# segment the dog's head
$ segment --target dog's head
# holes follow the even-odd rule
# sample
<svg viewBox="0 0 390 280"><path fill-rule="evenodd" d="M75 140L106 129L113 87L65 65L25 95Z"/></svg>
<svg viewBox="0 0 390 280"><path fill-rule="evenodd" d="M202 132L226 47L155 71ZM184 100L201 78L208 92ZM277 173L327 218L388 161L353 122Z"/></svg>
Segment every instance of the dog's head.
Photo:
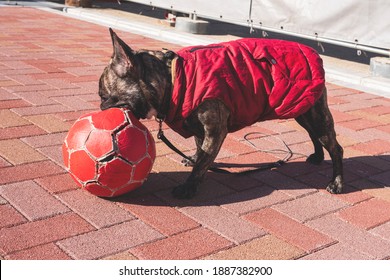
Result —
<svg viewBox="0 0 390 280"><path fill-rule="evenodd" d="M112 29L110 30L113 46L113 54L110 63L104 70L99 81L99 95L101 99L101 109L104 110L113 107L125 107L131 110L134 115L139 119L149 117L154 114L159 107L161 101L161 97L167 86L169 81L169 74L167 66L160 58L164 56L163 52L141 51L136 52L129 47L125 42L120 39Z"/></svg>

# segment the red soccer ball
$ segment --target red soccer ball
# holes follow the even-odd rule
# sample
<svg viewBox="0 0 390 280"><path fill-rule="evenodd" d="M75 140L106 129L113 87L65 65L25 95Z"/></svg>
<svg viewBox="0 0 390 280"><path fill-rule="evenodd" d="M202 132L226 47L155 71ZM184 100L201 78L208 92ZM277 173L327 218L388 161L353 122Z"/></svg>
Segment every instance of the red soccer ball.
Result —
<svg viewBox="0 0 390 280"><path fill-rule="evenodd" d="M131 112L124 109L116 108L112 108L107 110L90 113L82 116L73 124L68 133L62 146L63 157L65 166L78 185L93 194L102 197L115 197L133 190L141 186L147 178L152 168L156 156L155 143L153 138L146 127L135 118Z"/></svg>

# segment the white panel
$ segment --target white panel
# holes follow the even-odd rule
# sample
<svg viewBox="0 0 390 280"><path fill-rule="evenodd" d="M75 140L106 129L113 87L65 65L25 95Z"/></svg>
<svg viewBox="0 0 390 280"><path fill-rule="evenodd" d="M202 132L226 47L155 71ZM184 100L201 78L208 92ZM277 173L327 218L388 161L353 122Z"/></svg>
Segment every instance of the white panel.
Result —
<svg viewBox="0 0 390 280"><path fill-rule="evenodd" d="M262 26L296 33L304 35L317 35L323 38L355 43L379 48L390 49L390 0L186 0L136 0L136 2L186 13L195 13L199 16L244 25L248 24L248 19L252 19L255 27Z"/></svg>

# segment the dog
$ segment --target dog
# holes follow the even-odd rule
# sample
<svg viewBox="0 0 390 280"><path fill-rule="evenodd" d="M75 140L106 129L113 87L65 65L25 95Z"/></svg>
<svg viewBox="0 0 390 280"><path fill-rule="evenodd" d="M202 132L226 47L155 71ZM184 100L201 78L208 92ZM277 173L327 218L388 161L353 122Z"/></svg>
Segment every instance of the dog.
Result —
<svg viewBox="0 0 390 280"><path fill-rule="evenodd" d="M99 93L102 110L114 107L127 107L138 119L153 118L163 120L174 130L185 137L195 136L196 152L189 160L183 160L184 164L192 166L192 171L186 181L172 190L173 196L180 199L190 199L195 195L207 171L214 161L228 133L235 131L259 121L271 119L294 118L308 133L314 146L314 153L307 158L308 163L319 164L324 160L324 148L329 152L333 165L333 176L326 188L330 193L337 194L342 192L343 184L343 149L337 141L333 119L327 104L327 98L322 60L314 50L301 44L286 41L263 39L243 39L214 45L188 47L176 52L165 50L158 51L142 50L134 51L110 28L113 51L110 63L104 70L99 81Z"/></svg>

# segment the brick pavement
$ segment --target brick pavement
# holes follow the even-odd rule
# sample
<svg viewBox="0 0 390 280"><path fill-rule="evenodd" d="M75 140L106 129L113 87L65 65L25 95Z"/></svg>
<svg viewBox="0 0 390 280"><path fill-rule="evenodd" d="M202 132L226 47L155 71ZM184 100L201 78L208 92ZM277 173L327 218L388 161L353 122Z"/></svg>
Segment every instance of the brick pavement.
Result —
<svg viewBox="0 0 390 280"><path fill-rule="evenodd" d="M224 175L210 173L196 198L189 201L177 201L170 194L171 188L188 176L190 170L179 163L179 157L157 140L158 155L151 175L143 187L131 193L112 200L98 198L78 189L63 168L60 147L70 125L83 113L98 109L97 80L111 55L111 43L107 28L32 8L0 7L0 259L390 259L390 100L363 92L329 84L329 104L335 118L338 137L345 149L345 166L346 194L332 195L323 190L332 173L329 159L319 167L306 164L304 155L308 155L312 149L308 135L292 120L259 123L228 136L217 161L222 165L230 164L232 170L242 170L260 162L272 161L282 156L263 153L256 150L243 140L243 134L254 131L277 136L286 141L296 154L291 162L281 168L242 176ZM180 48L178 46L119 31L120 36L136 48ZM282 148L276 138L256 135L251 138L254 143L262 147ZM166 128L167 136L183 150L189 152L195 148L191 140L184 140ZM145 125L156 135L157 124L153 121L144 121Z"/></svg>

